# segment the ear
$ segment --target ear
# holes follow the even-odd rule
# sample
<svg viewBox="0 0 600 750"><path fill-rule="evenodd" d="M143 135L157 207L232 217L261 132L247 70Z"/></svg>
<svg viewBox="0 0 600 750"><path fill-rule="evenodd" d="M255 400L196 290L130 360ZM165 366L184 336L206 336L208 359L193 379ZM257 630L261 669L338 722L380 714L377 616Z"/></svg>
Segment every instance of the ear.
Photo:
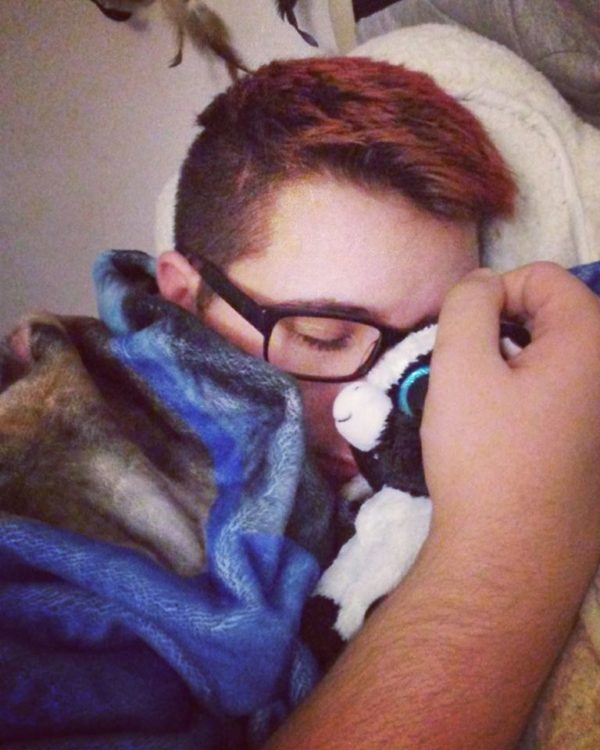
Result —
<svg viewBox="0 0 600 750"><path fill-rule="evenodd" d="M164 298L191 312L196 313L198 295L201 283L201 279L198 273L184 256L175 251L169 251L160 255L157 260L156 278L160 293Z"/></svg>

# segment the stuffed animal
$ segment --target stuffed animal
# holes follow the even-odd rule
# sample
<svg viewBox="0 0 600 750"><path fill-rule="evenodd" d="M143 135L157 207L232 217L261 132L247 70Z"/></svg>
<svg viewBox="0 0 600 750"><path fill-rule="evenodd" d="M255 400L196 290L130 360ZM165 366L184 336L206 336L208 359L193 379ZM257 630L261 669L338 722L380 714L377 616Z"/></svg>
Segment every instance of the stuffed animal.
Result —
<svg viewBox="0 0 600 750"><path fill-rule="evenodd" d="M305 637L322 664L328 665L360 627L371 609L402 580L414 562L428 533L431 514L431 503L426 487L419 434L438 323L430 322L413 331L383 355L364 380L352 383L340 392L334 404L334 417L337 429L350 442L358 467L374 493L360 506L354 522L354 533L322 576L306 611L303 624ZM512 357L528 343L528 332L514 323L501 323L501 348L505 357Z"/></svg>

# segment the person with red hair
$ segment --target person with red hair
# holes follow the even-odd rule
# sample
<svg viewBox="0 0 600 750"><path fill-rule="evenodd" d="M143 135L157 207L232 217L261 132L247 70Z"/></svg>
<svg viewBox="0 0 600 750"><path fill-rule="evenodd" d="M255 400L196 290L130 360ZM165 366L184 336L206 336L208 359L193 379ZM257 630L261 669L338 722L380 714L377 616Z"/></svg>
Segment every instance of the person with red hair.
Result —
<svg viewBox="0 0 600 750"><path fill-rule="evenodd" d="M512 212L516 189L509 171L477 119L425 75L386 63L358 58L295 60L271 63L217 97L197 119L202 128L181 168L176 211L176 252L160 257L157 280L164 296L196 312L199 302L203 318L250 352L270 351L273 362L298 375L298 367L279 358L273 345L287 324L285 340L289 357L289 336L310 333L298 357L307 357L310 342L324 371L303 373L318 382L301 380L312 443L326 473L339 483L357 472L348 447L334 429L331 406L339 387L326 382L339 380L339 373L327 371L325 347L339 346L340 337L359 337L358 329L303 316L297 330L288 330L301 319L285 318L266 339L223 300L211 299L211 284L200 284L207 261L254 298L264 303L307 308L311 312L352 313L368 321L404 329L438 312L447 288L479 263L478 236L485 222ZM374 355L381 351L379 331L363 339ZM340 374L345 381L357 374L352 370ZM365 352L355 353L361 365Z"/></svg>
<svg viewBox="0 0 600 750"><path fill-rule="evenodd" d="M478 120L424 74L358 57L272 62L221 94L197 119L202 128L183 165L177 195L175 248L158 259L157 280L162 296L192 312L245 351L264 358L298 378L304 402L308 440L322 470L336 490L358 473L349 449L334 428L331 405L343 383L365 374L393 338L431 316L441 316L422 431L425 472L434 507L431 533L411 573L370 618L316 690L273 739L268 748L423 748L488 750L516 746L543 683L571 629L579 605L600 557L600 470L596 457L600 448L600 308L593 294L557 266L540 263L499 276L480 268L480 234L488 222L511 214L517 189L509 171ZM497 351L500 314L522 319L530 328L533 343L514 362L505 362Z"/></svg>

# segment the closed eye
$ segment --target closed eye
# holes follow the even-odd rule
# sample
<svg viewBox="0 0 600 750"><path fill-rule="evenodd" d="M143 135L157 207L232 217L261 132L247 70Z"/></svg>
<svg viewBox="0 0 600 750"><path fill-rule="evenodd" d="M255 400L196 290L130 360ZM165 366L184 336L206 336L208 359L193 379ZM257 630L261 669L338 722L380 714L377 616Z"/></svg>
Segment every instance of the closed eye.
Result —
<svg viewBox="0 0 600 750"><path fill-rule="evenodd" d="M304 316L294 316L281 319L278 323L279 328L284 327L290 342L313 349L330 352L343 350L351 347L356 344L357 332L360 328L357 324L341 319Z"/></svg>

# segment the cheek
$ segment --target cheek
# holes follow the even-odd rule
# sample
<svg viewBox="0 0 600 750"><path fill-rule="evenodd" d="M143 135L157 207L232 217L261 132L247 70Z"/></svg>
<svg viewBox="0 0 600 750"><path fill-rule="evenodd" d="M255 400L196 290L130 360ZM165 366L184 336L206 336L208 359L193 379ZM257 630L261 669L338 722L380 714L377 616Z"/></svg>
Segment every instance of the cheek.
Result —
<svg viewBox="0 0 600 750"><path fill-rule="evenodd" d="M204 324L210 327L229 341L244 351L262 359L263 351L263 338L261 334L225 302L218 298L214 298L202 312L200 316Z"/></svg>
<svg viewBox="0 0 600 750"><path fill-rule="evenodd" d="M325 449L329 451L338 443L345 442L336 430L333 415L333 403L344 384L329 384L298 381L303 400L309 442L316 448Z"/></svg>

